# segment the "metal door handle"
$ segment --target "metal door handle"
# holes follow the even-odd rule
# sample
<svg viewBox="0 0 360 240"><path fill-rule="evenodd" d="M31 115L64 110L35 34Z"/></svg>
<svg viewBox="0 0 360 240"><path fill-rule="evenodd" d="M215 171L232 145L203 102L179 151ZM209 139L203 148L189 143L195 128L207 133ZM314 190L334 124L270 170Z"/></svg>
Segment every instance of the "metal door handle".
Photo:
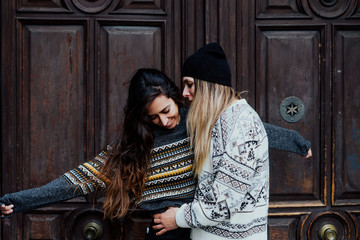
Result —
<svg viewBox="0 0 360 240"><path fill-rule="evenodd" d="M98 238L98 237L102 235L102 226L95 222L90 222L86 224L83 229L83 234L85 238L85 239L90 240L94 240Z"/></svg>
<svg viewBox="0 0 360 240"><path fill-rule="evenodd" d="M321 239L326 240L336 240L338 232L335 226L331 224L326 224L320 229L320 233Z"/></svg>

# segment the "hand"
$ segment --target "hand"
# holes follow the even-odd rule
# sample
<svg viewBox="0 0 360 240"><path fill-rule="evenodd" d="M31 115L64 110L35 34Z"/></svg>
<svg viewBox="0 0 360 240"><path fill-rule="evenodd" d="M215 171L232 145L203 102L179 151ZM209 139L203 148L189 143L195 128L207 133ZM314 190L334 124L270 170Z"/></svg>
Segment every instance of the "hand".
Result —
<svg viewBox="0 0 360 240"><path fill-rule="evenodd" d="M310 148L307 153L307 156L304 158L308 158L312 157L312 153L311 148Z"/></svg>
<svg viewBox="0 0 360 240"><path fill-rule="evenodd" d="M178 226L176 223L175 215L179 208L170 207L168 210L163 213L159 214L156 214L152 217L154 217L154 223L158 225L153 225L153 229L157 230L161 230L156 233L157 237L158 236L163 234L168 231L178 228Z"/></svg>
<svg viewBox="0 0 360 240"><path fill-rule="evenodd" d="M1 217L4 217L4 215L7 215L12 213L13 211L14 204L13 206L13 204L9 205L4 205L3 203L0 207L1 213Z"/></svg>

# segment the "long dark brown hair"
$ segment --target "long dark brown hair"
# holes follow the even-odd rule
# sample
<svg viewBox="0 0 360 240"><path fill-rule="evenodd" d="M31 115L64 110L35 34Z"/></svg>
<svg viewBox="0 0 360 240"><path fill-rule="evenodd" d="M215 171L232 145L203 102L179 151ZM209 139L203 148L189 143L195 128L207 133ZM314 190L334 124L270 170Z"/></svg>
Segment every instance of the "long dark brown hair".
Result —
<svg viewBox="0 0 360 240"><path fill-rule="evenodd" d="M178 87L163 73L155 69L139 69L131 79L128 93L128 97L124 112L124 117L121 135L110 156L101 171L103 175L112 181L106 189L105 200L103 205L105 217L116 218L124 216L129 208L132 202L136 203L141 199L144 188L147 171L150 160L151 151L154 145L153 124L147 116L147 108L156 97L163 95L173 99L176 104L180 107L182 104L182 98Z"/></svg>

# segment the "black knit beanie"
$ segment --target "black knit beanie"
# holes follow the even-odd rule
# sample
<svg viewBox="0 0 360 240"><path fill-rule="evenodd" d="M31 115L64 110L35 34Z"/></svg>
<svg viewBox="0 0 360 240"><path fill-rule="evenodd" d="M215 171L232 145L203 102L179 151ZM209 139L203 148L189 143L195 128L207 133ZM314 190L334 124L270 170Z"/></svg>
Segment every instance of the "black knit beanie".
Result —
<svg viewBox="0 0 360 240"><path fill-rule="evenodd" d="M182 70L182 77L190 77L223 85L231 87L231 72L224 52L221 46L218 43L214 42L206 45L202 47L196 52L185 60Z"/></svg>

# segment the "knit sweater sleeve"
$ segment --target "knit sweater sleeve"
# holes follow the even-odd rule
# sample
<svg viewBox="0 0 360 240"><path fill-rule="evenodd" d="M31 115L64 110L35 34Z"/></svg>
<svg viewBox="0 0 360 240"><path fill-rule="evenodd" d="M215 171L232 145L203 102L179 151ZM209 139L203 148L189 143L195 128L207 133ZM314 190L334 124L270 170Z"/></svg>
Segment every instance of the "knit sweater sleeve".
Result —
<svg viewBox="0 0 360 240"><path fill-rule="evenodd" d="M106 151L103 151L93 159L80 165L77 167L65 173L61 176L50 182L42 186L35 188L7 194L0 198L0 205L3 204L8 205L13 204L14 208L13 209L15 213L31 210L60 202L77 197L82 196L94 191L97 188L105 188L109 180L99 175L100 168L104 163L108 156Z"/></svg>
<svg viewBox="0 0 360 240"><path fill-rule="evenodd" d="M267 183L268 143L264 128L262 126L260 119L256 120L255 113L251 111L243 115L237 116L233 118L229 117L222 121L218 121L215 125L212 135L212 157L206 161L199 179L197 191L193 202L182 205L176 214L176 222L178 226L186 228L200 228L208 226L214 226L223 221L228 221L234 215L244 210L243 207L253 203L266 205L267 197L261 196ZM240 119L242 120L231 123L231 119Z"/></svg>
<svg viewBox="0 0 360 240"><path fill-rule="evenodd" d="M311 145L310 141L307 140L302 137L297 131L284 128L266 123L263 123L267 134L268 136L269 144L269 148L277 149L291 152L296 153L304 157L306 156L309 149L310 149Z"/></svg>
<svg viewBox="0 0 360 240"><path fill-rule="evenodd" d="M47 184L40 187L7 194L0 198L0 204L8 205L13 204L14 206L14 213L22 212L46 206L80 196L81 196L80 191L74 186L69 185L62 177L60 177L52 181Z"/></svg>

